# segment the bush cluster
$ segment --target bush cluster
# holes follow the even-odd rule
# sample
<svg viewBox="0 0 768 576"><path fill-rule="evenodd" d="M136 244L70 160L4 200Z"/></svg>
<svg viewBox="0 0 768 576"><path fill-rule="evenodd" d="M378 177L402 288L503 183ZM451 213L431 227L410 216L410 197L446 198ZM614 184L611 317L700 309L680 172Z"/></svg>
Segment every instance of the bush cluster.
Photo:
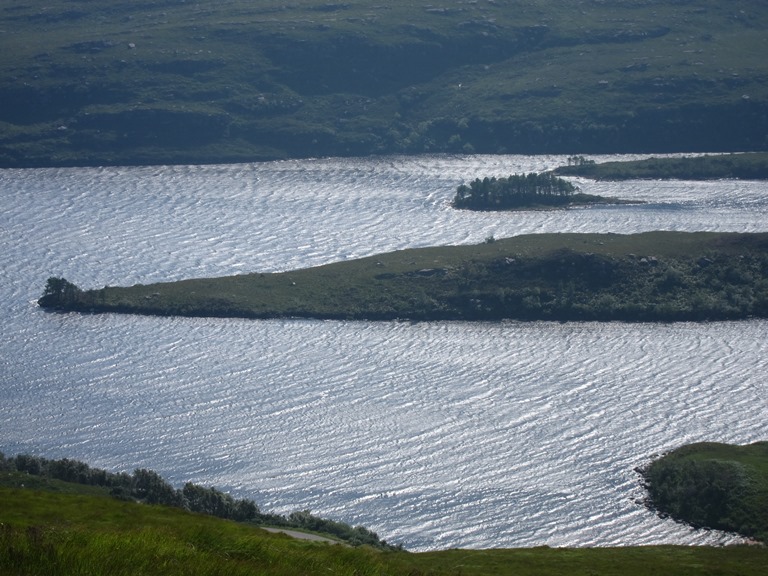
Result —
<svg viewBox="0 0 768 576"><path fill-rule="evenodd" d="M136 470L131 474L123 472L115 473L92 467L78 460L64 459L55 460L24 454L6 458L0 452L0 469L25 473L32 475L74 483L107 488L112 496L121 499L176 507L222 518L240 521L256 520L259 515L259 509L253 501L246 499L236 499L213 488L208 488L188 483L181 489L176 489L154 471L141 468Z"/></svg>
<svg viewBox="0 0 768 576"><path fill-rule="evenodd" d="M694 258L661 258L631 254L619 257L559 250L543 258L504 257L491 262L469 262L454 272L457 286L447 297L453 307L466 318L500 318L578 320L670 321L690 321L735 319L768 316L768 255L755 253L732 259L728 254L707 253Z"/></svg>

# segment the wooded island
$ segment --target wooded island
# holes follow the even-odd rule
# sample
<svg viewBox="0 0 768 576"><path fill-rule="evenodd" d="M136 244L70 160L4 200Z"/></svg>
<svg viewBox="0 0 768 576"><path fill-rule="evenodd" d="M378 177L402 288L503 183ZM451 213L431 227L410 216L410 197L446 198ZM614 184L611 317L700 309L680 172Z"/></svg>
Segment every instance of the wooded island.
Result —
<svg viewBox="0 0 768 576"><path fill-rule="evenodd" d="M621 203L617 199L581 193L579 188L568 181L556 176L551 172L540 173L516 174L505 178L487 177L473 180L469 186L463 184L458 187L452 205L456 208L474 210L513 210L547 208L560 208L601 203Z"/></svg>

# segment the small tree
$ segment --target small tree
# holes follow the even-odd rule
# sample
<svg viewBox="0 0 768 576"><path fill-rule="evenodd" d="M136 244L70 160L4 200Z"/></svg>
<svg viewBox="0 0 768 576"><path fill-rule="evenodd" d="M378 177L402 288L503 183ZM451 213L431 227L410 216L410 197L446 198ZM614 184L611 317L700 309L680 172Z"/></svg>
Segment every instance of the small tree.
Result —
<svg viewBox="0 0 768 576"><path fill-rule="evenodd" d="M50 277L47 281L42 297L38 300L38 304L43 307L50 307L54 308L70 306L77 301L79 296L82 292L80 288L75 285L64 278L54 277Z"/></svg>
<svg viewBox="0 0 768 576"><path fill-rule="evenodd" d="M145 469L135 469L133 476L133 495L139 499L150 504L159 504L171 506L181 507L183 500L181 492L176 490L154 471Z"/></svg>

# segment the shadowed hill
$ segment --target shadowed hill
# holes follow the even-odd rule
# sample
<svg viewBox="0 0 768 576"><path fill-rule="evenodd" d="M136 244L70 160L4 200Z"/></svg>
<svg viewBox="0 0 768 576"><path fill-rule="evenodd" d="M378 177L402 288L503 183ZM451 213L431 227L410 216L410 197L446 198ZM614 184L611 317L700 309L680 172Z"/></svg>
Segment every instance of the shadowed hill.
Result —
<svg viewBox="0 0 768 576"><path fill-rule="evenodd" d="M576 3L564 0L448 1L435 3L299 0L293 2L234 0L203 4L179 0L126 1L53 0L42 5L9 0L0 7L0 82L0 166L129 164L221 162L324 155L443 152L524 153L719 151L761 150L768 146L768 65L764 57L768 4L758 0L671 2L664 0L595 0Z"/></svg>

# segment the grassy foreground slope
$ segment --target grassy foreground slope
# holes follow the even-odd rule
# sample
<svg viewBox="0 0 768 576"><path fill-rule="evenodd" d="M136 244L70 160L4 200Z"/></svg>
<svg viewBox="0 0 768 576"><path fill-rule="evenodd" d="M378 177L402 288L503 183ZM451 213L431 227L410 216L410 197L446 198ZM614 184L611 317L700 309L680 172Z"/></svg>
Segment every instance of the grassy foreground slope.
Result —
<svg viewBox="0 0 768 576"><path fill-rule="evenodd" d="M768 561L768 549L753 547L657 547L582 549L456 550L422 553L354 548L295 539L242 524L164 507L133 503L78 492L79 485L57 484L57 491L0 485L0 575L63 576L82 574L112 576L141 574L149 576L200 575L280 575L335 574L344 576L445 575L548 575L599 576L690 575L761 576Z"/></svg>
<svg viewBox="0 0 768 576"><path fill-rule="evenodd" d="M340 521L322 518L312 514L309 510L295 511L287 515L261 511L253 500L246 498L236 498L213 487L207 487L188 482L181 488L175 488L154 471L140 468L131 473L121 472L116 473L92 467L81 461L63 458L56 460L25 454L7 458L0 452L0 486L23 487L109 496L122 500L137 503L161 505L258 526L265 526L280 530L309 531L315 534L321 534L324 539L356 546L367 546L382 549L391 549L400 547L388 544L375 533L362 526L355 527Z"/></svg>
<svg viewBox="0 0 768 576"><path fill-rule="evenodd" d="M246 275L83 291L67 280L51 278L39 303L45 308L82 311L199 316L237 316L249 318L302 317L342 319L485 320L505 319L662 321L732 319L768 316L768 234L651 232L631 235L605 234L540 234L515 237L477 245L412 249L290 272Z"/></svg>
<svg viewBox="0 0 768 576"><path fill-rule="evenodd" d="M765 150L768 146L768 43L768 5L762 0L596 0L414 1L231 0L203 3L181 0L51 0L43 3L6 0L0 9L0 167L21 166L227 162L301 156L439 152L639 152Z"/></svg>
<svg viewBox="0 0 768 576"><path fill-rule="evenodd" d="M644 473L650 495L649 504L661 513L699 528L706 527L735 532L768 542L768 442L759 442L745 446L737 446L718 443L699 443L684 446L665 455L648 466Z"/></svg>

